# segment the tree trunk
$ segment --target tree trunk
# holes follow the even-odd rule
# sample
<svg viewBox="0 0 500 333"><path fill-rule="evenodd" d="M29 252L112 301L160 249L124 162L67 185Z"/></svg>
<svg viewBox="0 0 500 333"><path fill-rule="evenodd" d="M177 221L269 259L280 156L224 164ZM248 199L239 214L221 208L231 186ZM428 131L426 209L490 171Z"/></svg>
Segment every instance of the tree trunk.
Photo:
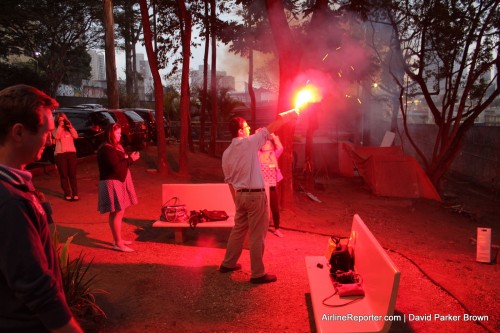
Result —
<svg viewBox="0 0 500 333"><path fill-rule="evenodd" d="M55 97L59 86L64 76L64 68L60 63L66 59L66 51L62 52L62 49L57 56L52 57L48 59L46 74L49 84L48 90L47 92L51 97Z"/></svg>
<svg viewBox="0 0 500 333"><path fill-rule="evenodd" d="M131 13L132 9L129 2L124 3L124 13L125 17L123 30L124 32L124 36L125 62L125 74L126 94L128 104L132 99L134 91L133 86L134 74L132 67L132 53L131 40L132 40Z"/></svg>
<svg viewBox="0 0 500 333"><path fill-rule="evenodd" d="M304 175L305 189L309 192L314 190L314 168L315 168L314 164L313 143L313 138L314 130L308 127L306 132L305 151L305 159L303 173Z"/></svg>
<svg viewBox="0 0 500 333"><path fill-rule="evenodd" d="M137 56L135 46L133 43L132 48L132 69L133 81L132 79L133 85L133 94L134 98L132 102L133 103L132 107L138 107L139 105L138 79L137 66Z"/></svg>
<svg viewBox="0 0 500 333"><path fill-rule="evenodd" d="M441 180L448 170L450 166L454 161L462 148L464 139L466 134L474 124L473 118L468 118L461 126L458 131L448 136L448 134L442 134L441 137L448 137L445 139L450 141L450 143L441 149L440 154L434 157L433 158L427 171L429 178L437 190L440 191Z"/></svg>
<svg viewBox="0 0 500 333"><path fill-rule="evenodd" d="M399 95L395 94L389 97L391 97L392 112L391 117L391 121L390 130L395 133L399 132L398 131L398 121L399 105L399 101L398 96Z"/></svg>
<svg viewBox="0 0 500 333"><path fill-rule="evenodd" d="M286 18L282 0L266 0L266 7L268 14L269 22L276 45L279 59L279 77L280 87L279 91L277 113L285 111L292 108L291 103L291 98L293 94L293 81L298 73L302 53L301 48L293 37ZM293 137L295 130L295 123L286 123L278 133L285 149L279 160L280 167L282 171L284 178L281 183L281 197L282 207L286 207L293 204L293 176L292 172L293 156Z"/></svg>
<svg viewBox="0 0 500 333"><path fill-rule="evenodd" d="M191 113L189 112L187 113L188 117L188 123L187 128L189 129L188 132L188 146L190 151L194 153L195 151L193 135L192 126L192 120ZM190 96L190 92L189 91L188 96Z"/></svg>
<svg viewBox="0 0 500 333"><path fill-rule="evenodd" d="M254 64L253 49L249 49L249 62L248 83L248 91L250 98L251 123L251 127L255 128L256 124L256 100L255 93L253 87L253 80Z"/></svg>
<svg viewBox="0 0 500 333"><path fill-rule="evenodd" d="M318 126L317 121L317 112L320 111L316 108L313 109L309 108L307 118L307 124L305 148L305 161L304 168L305 188L308 192L314 190L315 181L314 176L317 171L316 169L314 153L314 133ZM310 23L308 27L309 37L309 41L318 41L328 37L329 31L324 28L326 25L326 15L328 11L328 0L317 0L314 5L313 12ZM305 66L308 68L317 68L321 71L320 64L316 61L318 51L317 47L309 47L303 49L304 55L303 53L302 62L306 62Z"/></svg>
<svg viewBox="0 0 500 333"><path fill-rule="evenodd" d="M137 30L132 29L132 41L131 39L132 45L131 44L132 52L132 59L133 67L132 65L133 75L133 90L135 98L134 99L134 107L139 107L140 105L138 95L139 97L138 86L137 63L137 53L136 46L139 39L141 35L142 27L142 22ZM154 33L153 39L156 40L156 33ZM156 45L153 50L156 52ZM154 9L152 14L155 15Z"/></svg>
<svg viewBox="0 0 500 333"><path fill-rule="evenodd" d="M119 108L119 101L117 77L115 56L114 33L113 4L111 0L104 0L103 4L105 35L105 50L106 72L108 107L114 109Z"/></svg>
<svg viewBox="0 0 500 333"><path fill-rule="evenodd" d="M187 162L187 150L189 123L190 102L189 89L189 71L190 55L191 33L191 25L192 21L191 14L186 8L183 0L178 0L179 10L179 18L181 29L182 55L183 60L182 65L181 92L180 109L181 124L180 135L179 168L179 173L182 175L188 175Z"/></svg>
<svg viewBox="0 0 500 333"><path fill-rule="evenodd" d="M199 141L200 151L206 152L205 141L205 132L206 112L207 100L208 78L208 61L209 41L210 37L209 18L209 4L206 0L204 9L205 9L204 23L205 25L205 42L203 62L203 85L201 93L201 99L200 122L200 137Z"/></svg>
<svg viewBox="0 0 500 333"><path fill-rule="evenodd" d="M216 0L210 0L210 7L211 13L210 17L211 23L210 22L211 32L211 97L211 112L212 110L211 119L211 133L209 153L210 156L215 156L217 133L218 120L217 119L218 110L217 95L216 59Z"/></svg>
<svg viewBox="0 0 500 333"><path fill-rule="evenodd" d="M157 134L157 147L158 151L157 160L158 169L160 174L166 176L168 173L168 168L166 156L166 145L163 117L163 88L159 72L156 54L153 48L153 40L149 20L148 6L146 0L140 0L141 17L143 25L144 33L145 46L151 71L153 76L156 118Z"/></svg>
<svg viewBox="0 0 500 333"><path fill-rule="evenodd" d="M316 171L314 161L314 133L318 127L317 113L320 112L318 108L314 106L308 110L308 121L306 134L305 153L305 163L304 167L305 181L305 187L308 192L314 190L314 175Z"/></svg>

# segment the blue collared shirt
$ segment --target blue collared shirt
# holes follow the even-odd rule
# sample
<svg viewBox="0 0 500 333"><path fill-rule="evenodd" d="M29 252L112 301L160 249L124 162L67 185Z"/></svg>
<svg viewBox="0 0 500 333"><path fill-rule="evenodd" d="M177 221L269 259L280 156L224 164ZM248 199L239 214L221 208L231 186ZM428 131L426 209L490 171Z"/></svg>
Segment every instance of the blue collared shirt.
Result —
<svg viewBox="0 0 500 333"><path fill-rule="evenodd" d="M228 148L224 151L222 158L222 167L225 178L225 182L231 184L235 190L244 189L252 189L263 188L265 186L261 170L258 154L259 149L265 144L270 132L265 128L255 134L247 137L239 137L233 138L231 143Z"/></svg>

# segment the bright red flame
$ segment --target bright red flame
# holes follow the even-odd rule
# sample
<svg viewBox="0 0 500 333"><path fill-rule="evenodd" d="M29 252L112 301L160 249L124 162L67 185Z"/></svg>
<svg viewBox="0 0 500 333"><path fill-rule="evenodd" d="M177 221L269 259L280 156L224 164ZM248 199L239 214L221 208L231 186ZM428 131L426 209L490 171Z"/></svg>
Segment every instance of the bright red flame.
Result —
<svg viewBox="0 0 500 333"><path fill-rule="evenodd" d="M321 98L320 95L318 88L312 85L307 85L299 91L296 95L295 100L295 107L296 109L300 109L305 106L309 103L319 102Z"/></svg>

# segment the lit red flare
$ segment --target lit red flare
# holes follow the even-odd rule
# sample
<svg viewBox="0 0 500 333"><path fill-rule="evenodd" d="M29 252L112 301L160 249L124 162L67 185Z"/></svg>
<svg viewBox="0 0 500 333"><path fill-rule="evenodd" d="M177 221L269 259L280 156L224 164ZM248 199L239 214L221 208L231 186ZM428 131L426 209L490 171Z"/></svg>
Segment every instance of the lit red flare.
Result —
<svg viewBox="0 0 500 333"><path fill-rule="evenodd" d="M310 103L319 102L321 99L320 93L317 87L309 84L300 90L299 90L295 96L295 102L294 104L296 109L301 109Z"/></svg>

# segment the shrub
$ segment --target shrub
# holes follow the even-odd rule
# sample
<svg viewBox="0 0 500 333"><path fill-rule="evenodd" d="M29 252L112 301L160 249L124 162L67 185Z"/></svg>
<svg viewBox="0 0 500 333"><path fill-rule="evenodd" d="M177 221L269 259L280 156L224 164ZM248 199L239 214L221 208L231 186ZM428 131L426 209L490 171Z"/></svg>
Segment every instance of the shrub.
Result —
<svg viewBox="0 0 500 333"><path fill-rule="evenodd" d="M60 246L57 232L54 228L53 237L54 245L57 253L61 270L64 290L67 302L73 314L83 328L85 332L97 332L105 319L106 315L96 301L95 295L100 294L106 294L107 292L93 287L96 281L96 275L89 276L88 272L93 262L93 258L85 265L85 255L82 251L76 258L71 259L69 255L69 247L74 237L74 235L67 238L64 244Z"/></svg>

